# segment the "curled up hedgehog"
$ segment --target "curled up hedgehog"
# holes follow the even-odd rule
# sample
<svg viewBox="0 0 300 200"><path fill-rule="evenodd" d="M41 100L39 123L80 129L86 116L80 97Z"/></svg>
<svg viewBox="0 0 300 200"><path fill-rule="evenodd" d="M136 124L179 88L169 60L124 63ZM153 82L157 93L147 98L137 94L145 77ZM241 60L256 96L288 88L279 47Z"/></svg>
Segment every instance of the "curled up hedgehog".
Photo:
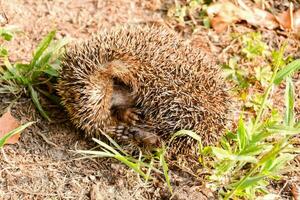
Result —
<svg viewBox="0 0 300 200"><path fill-rule="evenodd" d="M118 141L133 141L153 145L163 141L168 141L176 131L183 129L192 130L200 136L204 144L210 144L215 143L222 133L228 121L229 108L231 103L227 90L215 61L199 49L194 49L186 43L172 31L162 27L153 27L136 25L114 28L101 32L87 41L68 48L62 60L62 67L57 87L58 92L73 124L86 132L86 136L98 136L103 133L107 133ZM194 140L188 137L176 139L172 146L175 150L190 149L196 146Z"/></svg>

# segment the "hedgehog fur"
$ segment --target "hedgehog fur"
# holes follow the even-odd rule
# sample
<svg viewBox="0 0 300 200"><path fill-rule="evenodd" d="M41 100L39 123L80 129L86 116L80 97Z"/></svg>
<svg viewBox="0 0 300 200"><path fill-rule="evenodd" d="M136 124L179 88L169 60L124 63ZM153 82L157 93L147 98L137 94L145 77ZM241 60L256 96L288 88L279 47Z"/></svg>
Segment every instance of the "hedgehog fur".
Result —
<svg viewBox="0 0 300 200"><path fill-rule="evenodd" d="M145 134L153 134L165 141L169 140L176 131L183 129L193 130L201 137L204 144L211 144L217 142L228 122L231 101L218 67L214 59L199 49L195 49L186 43L174 32L166 28L134 25L136 26L115 27L109 30L105 30L88 40L68 48L62 60L62 67L57 85L57 89L63 104L68 112L72 122L79 128L85 131L86 136L98 136L102 133L117 132L120 125L125 126L128 131L132 128L145 129ZM175 141L175 149L190 148L196 143L190 138L184 137ZM118 117L118 112L137 120L132 122L124 117ZM125 134L124 129L121 135Z"/></svg>

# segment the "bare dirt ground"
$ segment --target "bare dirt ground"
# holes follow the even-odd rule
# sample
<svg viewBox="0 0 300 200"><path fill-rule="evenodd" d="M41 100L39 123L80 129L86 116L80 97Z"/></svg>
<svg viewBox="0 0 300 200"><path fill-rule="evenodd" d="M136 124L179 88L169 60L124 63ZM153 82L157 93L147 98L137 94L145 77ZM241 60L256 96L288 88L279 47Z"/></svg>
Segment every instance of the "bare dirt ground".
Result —
<svg viewBox="0 0 300 200"><path fill-rule="evenodd" d="M82 159L73 152L77 149L89 149L95 144L83 138L81 134L68 122L66 114L59 108L54 106L50 116L55 120L51 124L40 118L29 98L22 98L12 105L13 114L23 122L32 121L38 122L22 133L21 139L17 145L6 145L0 152L0 199L121 199L170 199L166 186L154 187L150 184L146 185L138 178L136 174L114 160L104 159ZM39 40L51 30L56 29L58 32L57 37L69 36L76 38L84 39L102 28L128 23L161 22L165 20L174 30L179 28L166 19L164 10L167 3L156 0L57 0L53 1L39 0L12 0L8 1L2 0L1 5L9 20L9 24L19 27L22 32L14 40L8 44L12 61L21 60L29 60ZM208 52L218 55L220 62L224 61L240 47L234 44L229 38L230 32L218 35L214 31L200 28L192 37L188 36L196 47L205 48ZM196 186L191 187L187 181L181 181L185 183L174 189L175 191L174 199L214 199L209 192ZM287 37L273 32L264 32L264 38L275 38L269 41L277 46ZM12 98L7 96L0 96L0 110L2 111L12 102ZM299 54L299 42L291 38L289 42L291 46L290 53ZM294 173L290 179L299 183L299 176ZM250 31L248 27L235 27L240 31ZM300 160L297 158L293 167L299 167ZM298 86L300 80L295 76ZM298 108L300 107L298 96Z"/></svg>

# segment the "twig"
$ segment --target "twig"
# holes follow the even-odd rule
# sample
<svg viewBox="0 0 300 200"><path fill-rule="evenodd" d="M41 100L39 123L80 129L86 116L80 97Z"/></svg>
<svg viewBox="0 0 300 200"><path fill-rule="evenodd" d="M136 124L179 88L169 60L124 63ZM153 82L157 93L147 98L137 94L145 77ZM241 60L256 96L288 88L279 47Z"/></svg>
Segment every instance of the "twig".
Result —
<svg viewBox="0 0 300 200"><path fill-rule="evenodd" d="M59 146L54 143L48 140L48 139L44 134L37 131L36 133L40 136L41 136L44 141L48 144L55 147L57 147Z"/></svg>

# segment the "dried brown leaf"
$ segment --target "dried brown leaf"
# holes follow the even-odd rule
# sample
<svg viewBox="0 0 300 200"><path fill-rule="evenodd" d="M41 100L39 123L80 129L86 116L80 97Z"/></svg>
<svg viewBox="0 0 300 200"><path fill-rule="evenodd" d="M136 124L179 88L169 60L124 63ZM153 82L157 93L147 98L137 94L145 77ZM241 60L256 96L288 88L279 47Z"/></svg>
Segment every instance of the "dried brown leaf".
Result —
<svg viewBox="0 0 300 200"><path fill-rule="evenodd" d="M228 24L233 23L239 20L240 19L239 16L240 8L237 7L237 6L230 2L225 2L221 3L215 3L208 7L207 12L209 17L212 18L216 16L218 16L223 21Z"/></svg>
<svg viewBox="0 0 300 200"><path fill-rule="evenodd" d="M227 29L228 25L236 22L240 20L239 14L240 10L237 6L230 2L218 2L220 3L216 3L209 6L207 10L207 13L211 20L212 27L219 33L225 31L223 30Z"/></svg>
<svg viewBox="0 0 300 200"><path fill-rule="evenodd" d="M291 9L287 9L289 10L282 12L284 13L281 13L276 16L275 16L277 21L279 22L280 26L284 29L293 29L293 23L292 25L293 19L292 21L293 16L292 16L293 14Z"/></svg>
<svg viewBox="0 0 300 200"><path fill-rule="evenodd" d="M21 123L15 118L11 115L10 111L8 111L0 117L0 138L1 138L8 133L21 125ZM17 143L20 137L20 133L18 133L9 138L6 142L6 144L13 144Z"/></svg>
<svg viewBox="0 0 300 200"><path fill-rule="evenodd" d="M299 200L300 198L300 189L298 185L294 184L292 184L291 188L291 192L293 197L295 200Z"/></svg>
<svg viewBox="0 0 300 200"><path fill-rule="evenodd" d="M220 33L226 30L228 26L228 23L224 22L221 17L217 16L212 19L211 20L211 24L214 30L218 33Z"/></svg>
<svg viewBox="0 0 300 200"><path fill-rule="evenodd" d="M207 11L208 15L211 19L212 23L212 27L219 32L225 29L226 28L225 24L229 25L229 24L237 22L241 20L243 20L252 25L255 26L266 27L264 28L273 29L279 27L279 24L274 15L270 13L269 12L256 7L250 8L244 4L240 4L241 8L229 2L223 2L221 3L216 3L209 6Z"/></svg>
<svg viewBox="0 0 300 200"><path fill-rule="evenodd" d="M270 13L264 10L254 7L249 10L244 10L239 13L241 13L240 17L248 23L254 26L264 27L268 29L274 29L278 27L279 27L279 25L275 17Z"/></svg>
<svg viewBox="0 0 300 200"><path fill-rule="evenodd" d="M293 21L294 29L298 34L300 31L300 9L298 9L298 10L294 12L293 17Z"/></svg>

